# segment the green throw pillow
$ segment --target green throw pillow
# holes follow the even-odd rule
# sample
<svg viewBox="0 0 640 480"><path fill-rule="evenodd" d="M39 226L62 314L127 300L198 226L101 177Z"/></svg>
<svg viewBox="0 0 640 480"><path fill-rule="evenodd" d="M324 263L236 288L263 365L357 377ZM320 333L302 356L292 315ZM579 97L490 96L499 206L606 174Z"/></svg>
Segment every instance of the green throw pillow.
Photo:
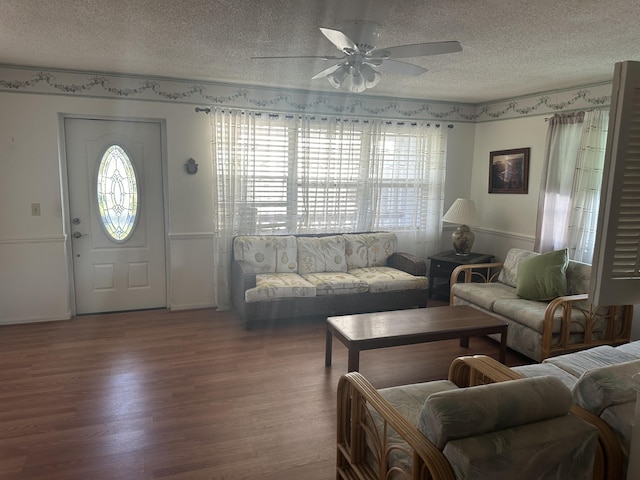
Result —
<svg viewBox="0 0 640 480"><path fill-rule="evenodd" d="M566 295L567 291L566 271L568 263L567 250L563 249L531 257L523 261L518 265L516 294L521 297L530 300L550 300L557 297Z"/></svg>

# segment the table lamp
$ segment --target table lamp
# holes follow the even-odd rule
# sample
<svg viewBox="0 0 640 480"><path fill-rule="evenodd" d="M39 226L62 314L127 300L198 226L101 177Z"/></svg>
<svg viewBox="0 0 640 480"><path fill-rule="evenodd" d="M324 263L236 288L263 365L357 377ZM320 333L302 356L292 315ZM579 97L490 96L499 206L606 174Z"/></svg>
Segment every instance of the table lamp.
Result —
<svg viewBox="0 0 640 480"><path fill-rule="evenodd" d="M453 247L457 255L467 255L470 253L475 237L474 233L469 229L469 225L477 225L477 214L474 202L468 199L457 198L442 218L442 221L450 223L455 223L459 224L458 228L452 234Z"/></svg>

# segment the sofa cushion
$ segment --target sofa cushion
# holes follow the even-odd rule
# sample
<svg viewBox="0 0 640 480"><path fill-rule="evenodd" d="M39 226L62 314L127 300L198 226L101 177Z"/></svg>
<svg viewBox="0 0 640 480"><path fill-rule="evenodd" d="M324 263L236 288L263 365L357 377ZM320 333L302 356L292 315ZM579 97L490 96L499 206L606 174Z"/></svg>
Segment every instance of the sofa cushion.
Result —
<svg viewBox="0 0 640 480"><path fill-rule="evenodd" d="M551 363L568 372L576 377L579 377L586 372L593 369L630 361L637 360L633 356L620 351L613 347L608 345L603 345L585 350L558 356L545 359L543 363Z"/></svg>
<svg viewBox="0 0 640 480"><path fill-rule="evenodd" d="M298 237L297 253L298 269L298 273L302 275L319 272L347 272L347 267L345 253L345 239L341 234L336 236L318 237Z"/></svg>
<svg viewBox="0 0 640 480"><path fill-rule="evenodd" d="M369 289L369 285L365 282L354 276L348 273L338 272L319 272L303 275L301 276L311 284L315 286L317 296L330 295L349 294L366 293Z"/></svg>
<svg viewBox="0 0 640 480"><path fill-rule="evenodd" d="M378 233L346 234L343 235L346 241L346 248L345 250L348 270L356 268L362 268L386 265L387 260L389 256L396 252L397 244L396 234L384 232L376 232Z"/></svg>
<svg viewBox="0 0 640 480"><path fill-rule="evenodd" d="M588 293L589 291L591 272L591 265L573 260L569 260L566 271L567 287L567 294L571 295Z"/></svg>
<svg viewBox="0 0 640 480"><path fill-rule="evenodd" d="M302 297L312 297L316 295L316 290L314 286L295 273L279 273L275 274L256 274L256 287L249 289L245 291L245 300L247 303L271 300L275 298Z"/></svg>
<svg viewBox="0 0 640 480"><path fill-rule="evenodd" d="M566 269L568 261L566 249L563 249L531 257L520 262L517 271L517 279L516 294L521 297L530 300L547 301L557 297L566 295L567 291Z"/></svg>
<svg viewBox="0 0 640 480"><path fill-rule="evenodd" d="M453 295L492 312L494 303L498 299L504 298L516 300L520 298L515 294L515 289L507 285L500 283L475 283L457 283L452 286L451 291Z"/></svg>
<svg viewBox="0 0 640 480"><path fill-rule="evenodd" d="M636 401L637 395L640 388L640 359L608 366L592 369L586 372L580 377L573 390L574 398L577 404L599 417L604 409L612 406Z"/></svg>
<svg viewBox="0 0 640 480"><path fill-rule="evenodd" d="M426 398L435 393L445 391L459 389L456 384L448 380L438 380L434 381L385 388L377 390L386 401L387 401L404 417L414 426L418 426L418 421Z"/></svg>
<svg viewBox="0 0 640 480"><path fill-rule="evenodd" d="M572 404L572 397L568 388L557 378L550 376L544 376L490 384L437 393L430 396L426 400L419 419L419 430L441 450L448 441L473 436L566 415Z"/></svg>
<svg viewBox="0 0 640 480"><path fill-rule="evenodd" d="M523 479L571 479L591 480L593 476L593 468L598 436L597 428L571 414L561 417L521 426L448 442L443 451L453 468L456 479L483 479L500 480Z"/></svg>
<svg viewBox="0 0 640 480"><path fill-rule="evenodd" d="M234 259L248 262L254 269L258 273L297 273L297 244L295 236L239 236L234 239L233 247Z"/></svg>
<svg viewBox="0 0 640 480"><path fill-rule="evenodd" d="M617 350L633 356L640 359L640 341L634 341L629 343L628 343L615 347Z"/></svg>
<svg viewBox="0 0 640 480"><path fill-rule="evenodd" d="M517 287L517 272L519 263L528 258L539 255L540 254L526 249L511 248L508 252L498 277L498 281L512 287Z"/></svg>
<svg viewBox="0 0 640 480"><path fill-rule="evenodd" d="M528 378L533 377L551 375L558 379L570 389L573 389L578 380L578 378L553 364L547 363L543 363L539 364L534 364L511 367L512 370Z"/></svg>
<svg viewBox="0 0 640 480"><path fill-rule="evenodd" d="M418 289L424 289L428 288L428 277L414 276L405 272L389 267L371 267L367 268L350 269L348 273L367 283L369 288L369 293L387 292L392 291Z"/></svg>
<svg viewBox="0 0 640 480"><path fill-rule="evenodd" d="M547 307L547 303L523 299L516 296L516 298L498 298L493 304L493 311L527 327L542 334L543 330L545 313ZM556 319L552 331L557 333L560 329L561 313L559 309L556 313ZM583 331L581 328L575 331Z"/></svg>
<svg viewBox="0 0 640 480"><path fill-rule="evenodd" d="M636 401L607 407L602 413L600 418L608 424L614 432L620 441L621 447L625 458L629 459L634 419L636 418Z"/></svg>

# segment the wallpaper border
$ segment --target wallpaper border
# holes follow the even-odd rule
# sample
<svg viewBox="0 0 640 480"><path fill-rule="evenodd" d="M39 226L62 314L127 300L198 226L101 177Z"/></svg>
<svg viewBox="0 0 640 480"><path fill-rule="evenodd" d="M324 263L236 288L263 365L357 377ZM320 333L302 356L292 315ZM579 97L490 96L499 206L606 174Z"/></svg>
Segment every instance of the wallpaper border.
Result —
<svg viewBox="0 0 640 480"><path fill-rule="evenodd" d="M535 94L480 104L462 103L338 93L331 93L207 82L168 78L72 71L0 65L0 92L31 93L174 103L274 111L290 113L305 113L335 115L344 115L474 123L585 109L602 108L611 104L611 82Z"/></svg>

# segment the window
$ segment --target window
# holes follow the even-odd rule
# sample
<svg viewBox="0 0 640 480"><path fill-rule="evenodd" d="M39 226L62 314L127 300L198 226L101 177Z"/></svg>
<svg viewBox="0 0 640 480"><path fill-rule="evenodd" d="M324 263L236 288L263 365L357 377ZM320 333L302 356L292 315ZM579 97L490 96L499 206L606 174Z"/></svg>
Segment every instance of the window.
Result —
<svg viewBox="0 0 640 480"><path fill-rule="evenodd" d="M106 149L99 164L96 185L97 203L102 227L109 238L116 243L122 243L127 241L133 233L138 216L139 205L137 176L132 163L124 149L117 145L112 145Z"/></svg>
<svg viewBox="0 0 640 480"><path fill-rule="evenodd" d="M233 126L234 137L232 146L222 141L216 143L217 158L233 155L239 159L234 176L236 227L240 233L298 233L356 231L379 229L400 231L422 229L429 220L439 223L444 175L444 152L441 131L437 128L437 160L432 159L430 140L425 138L419 126L366 120L243 114L243 122L236 117ZM222 139L228 134L228 125L219 122L216 126L216 137ZM231 173L219 163L218 174L222 177ZM438 211L434 213L429 198L439 201Z"/></svg>

